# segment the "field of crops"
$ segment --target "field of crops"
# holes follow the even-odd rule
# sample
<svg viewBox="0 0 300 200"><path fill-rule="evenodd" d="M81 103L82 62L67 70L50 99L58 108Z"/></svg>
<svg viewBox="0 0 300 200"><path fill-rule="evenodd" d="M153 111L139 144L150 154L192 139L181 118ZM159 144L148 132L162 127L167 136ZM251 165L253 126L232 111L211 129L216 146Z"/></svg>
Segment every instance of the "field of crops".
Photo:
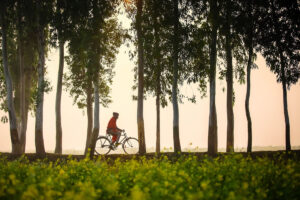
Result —
<svg viewBox="0 0 300 200"><path fill-rule="evenodd" d="M29 161L25 156L9 162L5 156L0 156L0 199L126 199L300 199L300 163L297 157L292 154L287 157L284 153L279 153L271 159L266 157L258 158L245 157L240 154L234 154L213 158L205 156L200 158L192 155L179 156L175 161L164 156L149 159L145 157L134 158L123 161L117 159L113 161L100 156L96 161L85 159L79 161L72 159L52 161L47 160Z"/></svg>

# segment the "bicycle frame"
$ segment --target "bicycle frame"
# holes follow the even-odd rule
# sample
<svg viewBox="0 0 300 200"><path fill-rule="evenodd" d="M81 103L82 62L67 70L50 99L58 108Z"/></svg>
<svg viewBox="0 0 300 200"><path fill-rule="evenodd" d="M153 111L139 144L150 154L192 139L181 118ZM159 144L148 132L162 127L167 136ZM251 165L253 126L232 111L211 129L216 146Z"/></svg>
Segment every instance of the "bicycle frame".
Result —
<svg viewBox="0 0 300 200"><path fill-rule="evenodd" d="M128 138L126 132L121 132L120 139L119 138L119 143L122 143ZM109 140L111 144L112 142L112 134L106 134L106 136Z"/></svg>

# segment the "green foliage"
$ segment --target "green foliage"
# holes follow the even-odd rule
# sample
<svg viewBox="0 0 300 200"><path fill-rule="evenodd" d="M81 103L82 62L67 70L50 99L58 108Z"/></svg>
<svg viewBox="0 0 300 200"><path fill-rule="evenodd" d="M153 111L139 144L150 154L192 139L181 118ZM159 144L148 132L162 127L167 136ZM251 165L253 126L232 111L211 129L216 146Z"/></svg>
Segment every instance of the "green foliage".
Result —
<svg viewBox="0 0 300 200"><path fill-rule="evenodd" d="M60 160L52 162L46 160L42 161L30 162L25 156L15 161L8 161L1 155L0 162L0 199L298 199L300 192L300 162L290 154L288 158L284 155L277 155L272 159L266 157L253 159L249 157L244 158L241 154L233 154L215 158L205 157L200 159L193 155L186 156L182 155L177 161L171 161L165 156L148 160L144 157L125 161L115 160L112 165L111 160L104 160L101 156L96 162L88 159L77 161L71 158L66 161Z"/></svg>
<svg viewBox="0 0 300 200"><path fill-rule="evenodd" d="M288 1L269 0L257 3L259 7L259 13L261 17L257 19L259 33L258 38L259 49L264 57L268 66L269 66L271 71L276 74L278 82L282 82L288 86L288 89L292 84L296 84L300 76L300 69L299 65L300 59L299 47L300 41L300 33L299 31L300 25L298 17L300 13L298 1L292 0Z"/></svg>
<svg viewBox="0 0 300 200"><path fill-rule="evenodd" d="M100 96L100 102L103 106L107 106L111 101L109 94L110 92L110 86L112 83L114 63L120 46L126 33L121 27L117 19L117 1L96 1L81 1L72 4L68 11L70 16L69 23L73 31L64 35L68 39L69 55L66 59L69 69L69 73L64 74L64 84L66 88L74 98L74 101L80 109L86 107L86 97L87 90L92 89L92 82L97 79Z"/></svg>

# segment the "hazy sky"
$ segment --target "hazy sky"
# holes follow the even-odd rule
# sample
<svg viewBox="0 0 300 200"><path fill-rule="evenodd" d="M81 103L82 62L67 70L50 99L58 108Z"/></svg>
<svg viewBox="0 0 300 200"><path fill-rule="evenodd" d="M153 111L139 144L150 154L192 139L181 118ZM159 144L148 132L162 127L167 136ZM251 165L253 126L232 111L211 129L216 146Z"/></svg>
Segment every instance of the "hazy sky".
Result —
<svg viewBox="0 0 300 200"><path fill-rule="evenodd" d="M252 70L251 79L251 83L250 110L253 124L253 146L285 146L285 128L283 108L282 85L276 82L276 77L266 66L263 58L259 55L256 63L259 67L259 69ZM122 46L116 60L115 75L111 94L113 101L108 108L100 107L100 134L104 136L107 124L112 115L113 110L120 113L117 123L119 127L125 129L129 136L137 137L137 102L132 100L132 95L137 93L137 91L132 91L133 79L133 71L134 63L130 60L128 54L124 51L129 50L124 46ZM180 138L182 148L191 147L207 148L209 107L209 98L200 99L199 92L196 85L184 85L180 89L184 94L197 96L197 103L193 104L187 101L183 104L179 104ZM62 117L63 139L63 151L70 150L83 151L85 146L86 139L87 119L85 110L79 110L68 93L64 90L62 97ZM55 103L56 87L58 67L58 50L52 49L49 55L46 63L48 72L46 76L51 82L53 89L50 93L45 95L44 110L44 136L45 148L47 152L53 152L55 147ZM245 103L246 85L240 85L235 79L234 86L236 101L234 107L234 135L236 148L246 148L247 144L247 122L245 112ZM291 146L300 146L300 86L298 82L288 92L288 106L291 128ZM226 105L226 91L222 92L222 88L226 87L226 82L217 80L217 95L216 99L218 126L218 145L220 149L226 147L226 132L227 128ZM146 148L155 147L156 135L156 111L154 98L148 98L144 103L144 116L146 140ZM173 147L172 127L173 115L172 106L170 103L169 106L161 110L161 147ZM11 151L11 143L8 124L0 123L0 151L3 152ZM26 152L35 152L34 135L35 120L30 114L28 124L27 135ZM6 113L0 111L0 117ZM67 67L65 62L65 72Z"/></svg>

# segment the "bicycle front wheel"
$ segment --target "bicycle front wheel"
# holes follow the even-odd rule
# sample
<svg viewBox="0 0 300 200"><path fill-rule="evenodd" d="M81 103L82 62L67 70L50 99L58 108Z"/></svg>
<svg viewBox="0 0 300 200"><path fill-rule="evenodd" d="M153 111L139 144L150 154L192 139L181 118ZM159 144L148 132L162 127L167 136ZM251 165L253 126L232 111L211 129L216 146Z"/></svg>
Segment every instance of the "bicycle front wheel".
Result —
<svg viewBox="0 0 300 200"><path fill-rule="evenodd" d="M130 137L126 139L123 143L122 147L125 153L128 154L137 154L139 150L139 143L137 139L135 138Z"/></svg>
<svg viewBox="0 0 300 200"><path fill-rule="evenodd" d="M110 142L108 138L103 136L100 136L97 140L96 142L95 151L98 155L105 155L109 153L111 149L110 146Z"/></svg>

